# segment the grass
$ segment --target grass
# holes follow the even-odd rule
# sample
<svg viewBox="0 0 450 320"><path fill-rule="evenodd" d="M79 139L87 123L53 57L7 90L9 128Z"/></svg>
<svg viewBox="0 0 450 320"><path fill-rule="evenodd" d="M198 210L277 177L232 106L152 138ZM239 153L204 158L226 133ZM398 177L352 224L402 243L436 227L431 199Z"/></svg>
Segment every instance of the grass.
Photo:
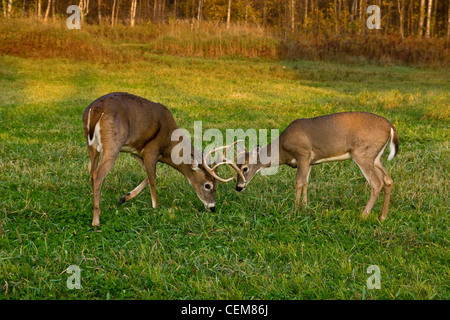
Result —
<svg viewBox="0 0 450 320"><path fill-rule="evenodd" d="M144 53L144 59L115 63L73 61L69 59L0 56L0 299L450 299L448 180L449 102L449 70L394 66L382 67L369 64L343 64L330 62L280 61L258 59L177 57ZM117 207L118 198L138 185L145 173L127 154L121 155L105 181L102 191L102 233L91 232L92 200L88 169L88 157L82 130L81 113L96 98L111 91L127 91L164 104L169 107L180 126L192 131L194 120L203 120L203 129L251 128L284 129L293 119L351 110L371 111L386 117L398 128L401 150L392 162L383 161L394 182L389 217L383 224L377 220L382 207L380 199L366 222L359 217L369 196L369 187L357 166L351 161L319 165L312 169L308 192L310 207L296 212L293 208L295 171L283 166L276 176L257 176L243 193L236 193L233 183L219 185L215 213L206 212L184 176L160 163L157 170L157 189L160 207L152 210L148 189L127 204ZM81 290L69 290L65 284L69 276L65 271L73 263L81 268ZM381 271L381 289L367 290L367 267L377 264Z"/></svg>

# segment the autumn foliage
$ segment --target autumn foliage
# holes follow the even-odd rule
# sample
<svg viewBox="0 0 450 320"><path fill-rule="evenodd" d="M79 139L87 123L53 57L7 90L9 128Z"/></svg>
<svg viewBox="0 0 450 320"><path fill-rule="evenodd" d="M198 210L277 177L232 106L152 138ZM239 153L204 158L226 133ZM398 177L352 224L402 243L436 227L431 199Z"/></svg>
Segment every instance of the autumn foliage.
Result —
<svg viewBox="0 0 450 320"><path fill-rule="evenodd" d="M4 16L0 19L0 53L37 58L57 57L77 60L82 59L107 62L112 60L145 59L147 55L152 53L186 56L211 57L234 56L252 58L326 60L340 60L353 62L368 61L383 65L395 63L434 66L448 65L450 61L449 17L450 5L444 1L428 0L399 0L395 1L377 0L294 0L146 0L139 1L131 0L80 0L82 26L80 30L68 30L66 26L66 2L53 0L23 1L3 0L2 5ZM379 5L381 9L381 29L367 29L366 21L370 15L366 10L369 4Z"/></svg>

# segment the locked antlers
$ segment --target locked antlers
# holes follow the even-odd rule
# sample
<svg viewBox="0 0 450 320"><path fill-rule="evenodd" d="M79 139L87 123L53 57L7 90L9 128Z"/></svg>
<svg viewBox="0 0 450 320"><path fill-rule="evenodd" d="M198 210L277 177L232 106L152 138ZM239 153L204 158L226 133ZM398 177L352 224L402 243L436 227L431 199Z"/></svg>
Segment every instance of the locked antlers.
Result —
<svg viewBox="0 0 450 320"><path fill-rule="evenodd" d="M215 170L220 166L226 164L230 165L241 177L245 182L245 178L241 170L237 166L234 161L230 160L231 159L226 158L226 152L232 147L233 152L237 153L234 148L234 145L243 140L238 140L233 143L227 146L223 146L210 150L203 158L203 165L206 171L212 176L219 181L224 182L228 182L234 179L234 177L228 178L222 178L216 174ZM215 164L212 168L208 165L207 160L211 155L211 154L216 152L223 149L223 152L221 161Z"/></svg>

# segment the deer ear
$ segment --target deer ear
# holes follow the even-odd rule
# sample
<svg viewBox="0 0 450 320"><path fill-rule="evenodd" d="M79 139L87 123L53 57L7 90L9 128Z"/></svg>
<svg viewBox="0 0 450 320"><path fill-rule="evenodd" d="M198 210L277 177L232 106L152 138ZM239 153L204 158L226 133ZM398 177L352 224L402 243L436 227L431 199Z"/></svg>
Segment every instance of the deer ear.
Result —
<svg viewBox="0 0 450 320"><path fill-rule="evenodd" d="M245 161L246 155L248 152L245 146L239 143L237 143L236 146L236 155L234 159L234 162L238 164L243 164ZM240 141L242 141L241 139Z"/></svg>
<svg viewBox="0 0 450 320"><path fill-rule="evenodd" d="M245 145L238 143L236 143L237 152L239 153L244 151L246 153L248 152L245 146ZM244 140L238 140L239 142Z"/></svg>
<svg viewBox="0 0 450 320"><path fill-rule="evenodd" d="M197 171L201 170L200 169L199 166L199 162L197 160L194 155L191 155L191 166L192 170Z"/></svg>
<svg viewBox="0 0 450 320"><path fill-rule="evenodd" d="M250 156L256 156L259 152L261 148L258 144L251 152Z"/></svg>

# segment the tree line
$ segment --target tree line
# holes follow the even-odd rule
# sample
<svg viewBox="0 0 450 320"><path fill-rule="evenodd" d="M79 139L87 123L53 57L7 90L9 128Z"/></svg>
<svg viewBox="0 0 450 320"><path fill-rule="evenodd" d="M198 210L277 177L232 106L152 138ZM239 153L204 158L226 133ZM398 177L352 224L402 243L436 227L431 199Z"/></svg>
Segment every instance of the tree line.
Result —
<svg viewBox="0 0 450 320"><path fill-rule="evenodd" d="M262 30L270 29L284 34L311 33L323 34L362 33L367 32L366 21L370 15L366 10L369 5L378 5L381 9L381 30L375 31L384 34L398 35L402 38L411 37L446 37L450 40L450 0L78 0L74 1L54 0L2 0L1 4L4 18L17 17L34 17L45 20L67 17L66 10L69 5L76 4L80 7L82 19L85 23L113 25L122 24L132 26L145 23L166 23L180 19L190 21L192 27L201 25L204 20L229 28L233 24L256 26Z"/></svg>

